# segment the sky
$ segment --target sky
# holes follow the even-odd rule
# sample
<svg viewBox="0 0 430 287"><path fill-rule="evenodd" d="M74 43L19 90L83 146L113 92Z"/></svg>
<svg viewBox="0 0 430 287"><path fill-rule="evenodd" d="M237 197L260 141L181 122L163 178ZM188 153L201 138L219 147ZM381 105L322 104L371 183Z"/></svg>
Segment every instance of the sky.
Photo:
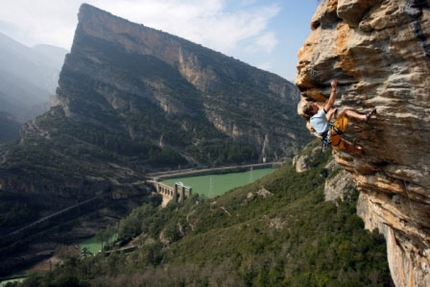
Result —
<svg viewBox="0 0 430 287"><path fill-rule="evenodd" d="M321 0L87 0L83 2L79 0L1 0L0 9L0 32L17 41L30 47L39 44L48 44L70 50L78 20L77 15L81 4L86 3L133 22L178 36L242 61L256 67L276 74L292 82L296 78L297 53L310 33L310 21Z"/></svg>

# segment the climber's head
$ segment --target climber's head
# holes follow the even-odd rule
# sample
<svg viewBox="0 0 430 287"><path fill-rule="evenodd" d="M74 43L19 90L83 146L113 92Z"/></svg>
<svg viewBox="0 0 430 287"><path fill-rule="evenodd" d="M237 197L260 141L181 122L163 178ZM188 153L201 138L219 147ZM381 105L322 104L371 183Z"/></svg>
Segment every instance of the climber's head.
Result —
<svg viewBox="0 0 430 287"><path fill-rule="evenodd" d="M302 111L303 113L304 114L310 117L311 117L317 113L319 109L317 105L314 103L309 103L304 106Z"/></svg>

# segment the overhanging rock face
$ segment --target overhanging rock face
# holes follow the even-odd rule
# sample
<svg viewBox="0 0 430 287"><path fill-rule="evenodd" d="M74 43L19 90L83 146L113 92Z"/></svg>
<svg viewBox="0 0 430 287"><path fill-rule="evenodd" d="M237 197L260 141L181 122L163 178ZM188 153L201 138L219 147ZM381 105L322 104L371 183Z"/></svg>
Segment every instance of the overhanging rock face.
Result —
<svg viewBox="0 0 430 287"><path fill-rule="evenodd" d="M378 113L367 123L351 121L348 127L346 138L363 146L366 154L360 157L334 148L336 160L351 172L361 192L358 210L368 229L378 228L386 237L391 273L396 286L430 286L430 76L430 1L418 0L379 1L373 0L323 0L312 19L310 35L299 52L298 71L295 83L301 91L302 98L298 109L300 114L302 105L311 100L323 105L330 93L330 80L338 78L338 108L349 107L362 113L376 107Z"/></svg>

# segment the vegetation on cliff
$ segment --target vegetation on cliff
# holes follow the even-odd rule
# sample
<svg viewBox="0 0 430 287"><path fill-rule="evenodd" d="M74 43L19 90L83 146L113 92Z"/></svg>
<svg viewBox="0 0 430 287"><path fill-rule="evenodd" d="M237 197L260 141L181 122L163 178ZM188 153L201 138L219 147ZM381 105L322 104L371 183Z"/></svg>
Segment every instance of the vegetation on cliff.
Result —
<svg viewBox="0 0 430 287"><path fill-rule="evenodd" d="M33 286L32 284L61 286L72 281L80 286L104 286L108 281L110 286L392 286L387 264L385 241L377 232L370 233L363 229L363 222L356 214L355 199L350 202L325 202L323 193L325 178L330 176L325 167L328 155L322 153L315 160L313 169L299 174L290 166L285 166L278 171L254 183L231 191L211 200L196 195L182 204L170 204L162 210L155 203L143 205L135 210L117 225L118 241L117 248L130 242L139 246L137 250L127 254L123 252L104 253L90 258L70 258L52 272L45 275L33 275L21 286Z"/></svg>

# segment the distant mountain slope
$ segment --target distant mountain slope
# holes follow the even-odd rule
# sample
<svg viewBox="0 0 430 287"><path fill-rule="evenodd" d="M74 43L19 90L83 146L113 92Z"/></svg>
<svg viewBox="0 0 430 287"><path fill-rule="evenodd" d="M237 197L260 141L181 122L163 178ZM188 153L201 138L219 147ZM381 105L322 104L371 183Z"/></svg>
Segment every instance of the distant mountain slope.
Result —
<svg viewBox="0 0 430 287"><path fill-rule="evenodd" d="M52 67L56 69L60 68L63 66L66 54L69 52L68 50L58 47L50 45L44 44L39 44L32 47L33 50L38 52L38 53L43 55L49 60L45 64ZM55 82L54 88L58 87L57 86L57 83Z"/></svg>
<svg viewBox="0 0 430 287"><path fill-rule="evenodd" d="M19 138L19 131L20 125L13 116L5 112L0 111L0 143L9 141L15 139Z"/></svg>
<svg viewBox="0 0 430 287"><path fill-rule="evenodd" d="M55 94L55 90L57 86L59 74L65 55L67 51L63 49L45 45L37 46L33 48L28 47L0 33L0 109L14 115L20 122L22 122L42 113L35 106L48 103ZM43 110L46 111L49 105Z"/></svg>

